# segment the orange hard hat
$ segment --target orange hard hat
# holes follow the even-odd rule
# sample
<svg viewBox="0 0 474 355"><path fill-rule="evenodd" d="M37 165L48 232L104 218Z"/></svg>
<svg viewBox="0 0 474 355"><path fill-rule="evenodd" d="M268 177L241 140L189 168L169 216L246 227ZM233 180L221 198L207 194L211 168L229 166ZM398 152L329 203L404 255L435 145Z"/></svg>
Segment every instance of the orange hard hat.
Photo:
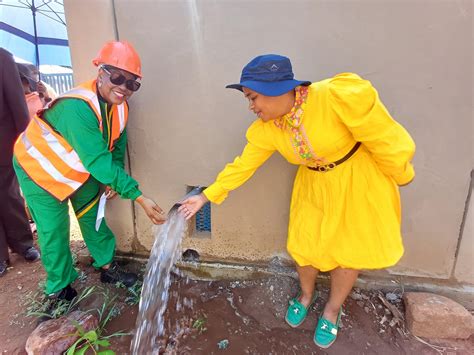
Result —
<svg viewBox="0 0 474 355"><path fill-rule="evenodd" d="M109 41L103 46L96 57L92 62L96 67L102 64L110 65L129 72L141 78L142 77L141 68L141 61L138 54L130 43L125 41Z"/></svg>

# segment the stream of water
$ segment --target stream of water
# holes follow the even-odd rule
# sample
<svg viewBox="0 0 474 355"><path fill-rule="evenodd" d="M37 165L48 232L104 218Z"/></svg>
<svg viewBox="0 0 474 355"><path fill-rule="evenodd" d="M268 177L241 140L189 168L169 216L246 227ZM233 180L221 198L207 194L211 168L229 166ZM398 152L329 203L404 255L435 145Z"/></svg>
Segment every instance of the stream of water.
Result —
<svg viewBox="0 0 474 355"><path fill-rule="evenodd" d="M137 317L135 334L131 346L132 355L158 354L157 340L164 332L164 314L167 306L169 295L169 287L171 282L170 273L173 266L180 257L181 247L181 242L187 230L187 223L183 215L179 213L177 209L178 205L175 205L170 211L166 222L159 229L155 239L147 266L143 284L139 306L139 312ZM203 188L195 188L186 197L200 193Z"/></svg>

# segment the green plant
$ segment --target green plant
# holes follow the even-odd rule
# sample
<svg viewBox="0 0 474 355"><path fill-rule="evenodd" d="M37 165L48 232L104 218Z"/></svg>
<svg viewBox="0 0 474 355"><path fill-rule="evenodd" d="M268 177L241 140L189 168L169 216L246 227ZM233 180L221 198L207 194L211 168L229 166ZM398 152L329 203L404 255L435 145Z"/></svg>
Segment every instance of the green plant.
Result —
<svg viewBox="0 0 474 355"><path fill-rule="evenodd" d="M87 312L97 312L99 322L98 327L89 331L85 332L81 325L76 322L74 323L78 331L70 336L79 336L79 339L70 347L66 353L66 355L83 355L90 349L94 354L101 355L112 355L116 353L107 347L111 346L108 338L127 335L130 333L120 332L116 332L110 335L104 336L102 335L106 326L110 320L119 315L121 311L116 301L117 299L117 295L110 296L110 290L106 289L96 288L94 293L102 295L103 299L101 307Z"/></svg>
<svg viewBox="0 0 474 355"><path fill-rule="evenodd" d="M79 335L79 339L67 350L66 355L82 355L86 353L90 349L94 354L101 355L114 355L115 353L113 350L108 348L111 345L109 341L110 338L120 336L130 335L130 333L116 332L110 335L102 336L98 328L85 332L83 328L78 324L76 323L77 333L70 335L75 336Z"/></svg>
<svg viewBox="0 0 474 355"><path fill-rule="evenodd" d="M31 316L31 312L39 311L44 308L45 296L43 292L45 281L40 281L36 289L28 292L22 296L20 302L21 306L25 309L25 316Z"/></svg>
<svg viewBox="0 0 474 355"><path fill-rule="evenodd" d="M78 331L68 336L79 336L79 339L70 347L66 353L68 355L84 355L89 349L93 354L102 355L111 355L116 353L108 348L110 345L109 339L113 337L128 335L130 333L120 332L116 332L110 335L103 336L104 330L109 321L121 313L121 309L117 300L117 295L111 296L109 289L96 286L85 287L70 303L62 300L52 300L45 296L42 290L45 284L39 286L37 290L28 293L22 303L26 310L26 315L31 316L40 317L45 315L52 318L58 318L68 314L78 307L81 302L92 296L102 296L103 300L99 308L84 310L88 313L96 313L99 321L98 327L86 332L79 323L73 322ZM141 283L130 288L126 288L136 302L135 304L139 302L141 287Z"/></svg>
<svg viewBox="0 0 474 355"><path fill-rule="evenodd" d="M124 284L120 282L116 283L116 287L118 288L122 288L127 290L127 295L124 301L126 304L131 305L135 305L139 304L141 295L142 285L143 287L143 282L139 280L135 284L130 287L125 286Z"/></svg>
<svg viewBox="0 0 474 355"><path fill-rule="evenodd" d="M103 302L101 307L96 310L98 315L99 323L98 329L100 334L102 332L109 321L117 316L121 314L121 310L116 301L118 296L116 295L111 296L109 290L105 289L106 290L101 290L100 294L102 294L103 298Z"/></svg>
<svg viewBox="0 0 474 355"><path fill-rule="evenodd" d="M205 326L207 322L207 318L205 316L201 316L194 321L192 327L195 329L201 334L208 329Z"/></svg>
<svg viewBox="0 0 474 355"><path fill-rule="evenodd" d="M52 318L58 318L64 315L71 313L72 310L76 308L78 304L93 294L96 288L94 285L86 288L70 302L63 300L59 300L51 299L38 290L28 297L26 315L38 317L45 316Z"/></svg>
<svg viewBox="0 0 474 355"><path fill-rule="evenodd" d="M78 264L78 256L76 252L74 252L71 254L72 258L72 263L74 266Z"/></svg>
<svg viewBox="0 0 474 355"><path fill-rule="evenodd" d="M129 305L135 305L139 304L141 296L141 293L143 284L141 281L137 281L132 287L127 288L128 295L125 299L125 303Z"/></svg>
<svg viewBox="0 0 474 355"><path fill-rule="evenodd" d="M88 277L88 276L84 271L80 270L79 271L78 278L79 282L84 283L87 281Z"/></svg>
<svg viewBox="0 0 474 355"><path fill-rule="evenodd" d="M79 335L79 339L67 350L66 355L83 355L90 349L94 354L101 355L115 355L115 351L106 348L110 347L110 343L106 337L101 338L96 329L85 332L83 328L79 323L75 322L75 325L77 329L77 333L71 335Z"/></svg>

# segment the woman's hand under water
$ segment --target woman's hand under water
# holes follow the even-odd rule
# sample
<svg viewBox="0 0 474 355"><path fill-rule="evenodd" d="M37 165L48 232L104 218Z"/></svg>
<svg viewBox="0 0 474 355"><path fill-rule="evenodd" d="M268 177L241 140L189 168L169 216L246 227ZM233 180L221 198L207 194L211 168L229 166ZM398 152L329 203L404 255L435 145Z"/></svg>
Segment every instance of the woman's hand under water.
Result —
<svg viewBox="0 0 474 355"><path fill-rule="evenodd" d="M143 195L142 195L135 199L135 201L142 207L144 211L153 223L159 225L159 224L163 224L166 220L166 218L163 213L164 213L162 209L151 199Z"/></svg>
<svg viewBox="0 0 474 355"><path fill-rule="evenodd" d="M186 220L188 220L194 216L202 207L203 205L209 201L206 196L202 193L201 194L193 196L190 197L180 202L182 204L181 205L178 209L179 213L180 212L185 216Z"/></svg>

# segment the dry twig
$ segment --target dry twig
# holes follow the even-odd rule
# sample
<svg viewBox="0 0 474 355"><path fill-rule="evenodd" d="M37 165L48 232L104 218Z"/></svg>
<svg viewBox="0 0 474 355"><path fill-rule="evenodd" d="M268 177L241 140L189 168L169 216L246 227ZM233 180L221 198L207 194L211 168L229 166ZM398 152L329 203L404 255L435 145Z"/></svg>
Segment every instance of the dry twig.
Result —
<svg viewBox="0 0 474 355"><path fill-rule="evenodd" d="M384 305L388 308L395 318L397 318L400 320L404 320L404 315L399 311L397 307L393 305L385 299L385 297L379 291L378 297Z"/></svg>
<svg viewBox="0 0 474 355"><path fill-rule="evenodd" d="M412 334L413 337L420 342L428 346L440 354L443 354L445 350L452 350L456 351L458 349L456 348L442 346L431 344L415 335Z"/></svg>

